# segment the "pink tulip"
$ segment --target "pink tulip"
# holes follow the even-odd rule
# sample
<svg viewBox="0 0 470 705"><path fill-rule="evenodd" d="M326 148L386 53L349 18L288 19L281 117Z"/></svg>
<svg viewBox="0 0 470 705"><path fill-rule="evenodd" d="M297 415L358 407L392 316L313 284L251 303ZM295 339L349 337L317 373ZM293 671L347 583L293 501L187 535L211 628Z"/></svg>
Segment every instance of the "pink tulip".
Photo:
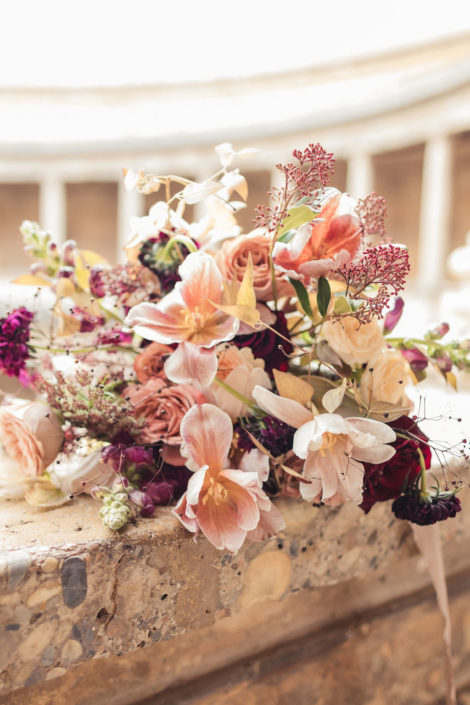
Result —
<svg viewBox="0 0 470 705"><path fill-rule="evenodd" d="M186 491L173 511L187 529L197 535L201 531L216 548L236 553L247 537L253 540L262 540L276 534L284 525L282 517L261 488L260 474L265 477L267 458L258 451L246 454L242 469L227 469L229 451L231 446L233 429L229 415L211 404L204 404L190 409L181 422L180 431L183 438L182 453L188 458L186 466L195 473L190 479Z"/></svg>
<svg viewBox="0 0 470 705"><path fill-rule="evenodd" d="M198 383L204 386L209 386L213 380L217 369L217 358L213 347L220 342L232 339L238 331L239 325L238 320L223 313L216 308L216 304L221 303L223 291L223 278L212 257L201 251L189 254L178 269L182 281L177 283L174 289L157 303L141 303L131 308L125 323L135 328L136 333L144 338L168 345L178 343L178 347L174 353L167 358L164 368L166 376L172 381L179 383Z"/></svg>

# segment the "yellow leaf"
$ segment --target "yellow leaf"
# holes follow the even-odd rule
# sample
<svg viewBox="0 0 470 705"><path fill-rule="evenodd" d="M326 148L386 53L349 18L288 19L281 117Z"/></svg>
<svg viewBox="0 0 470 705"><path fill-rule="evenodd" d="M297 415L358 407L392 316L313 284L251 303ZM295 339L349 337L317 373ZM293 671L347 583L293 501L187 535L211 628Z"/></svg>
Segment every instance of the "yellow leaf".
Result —
<svg viewBox="0 0 470 705"><path fill-rule="evenodd" d="M41 287L44 286L50 286L50 282L48 280L38 276L29 274L21 275L12 282L13 284L22 285L29 285Z"/></svg>
<svg viewBox="0 0 470 705"><path fill-rule="evenodd" d="M78 284L81 289L88 292L89 290L89 278L90 274L89 271L91 267L99 264L108 265L107 261L101 255L89 250L79 250L76 255L75 275Z"/></svg>
<svg viewBox="0 0 470 705"><path fill-rule="evenodd" d="M277 370L273 370L273 372L277 388L280 396L296 401L305 407L310 402L314 391L314 389L310 383L294 375Z"/></svg>
<svg viewBox="0 0 470 705"><path fill-rule="evenodd" d="M75 287L73 283L70 279L64 277L60 277L57 281L56 288L56 292L58 297L73 297L76 291Z"/></svg>
<svg viewBox="0 0 470 705"><path fill-rule="evenodd" d="M248 307L255 309L256 307L256 297L253 286L253 265L251 253L249 253L248 261L240 288L237 295L237 304L241 306Z"/></svg>
<svg viewBox="0 0 470 705"><path fill-rule="evenodd" d="M42 508L51 508L59 506L66 503L70 500L69 496L65 495L62 491L46 479L39 479L32 487L28 489L25 495L25 499L30 505Z"/></svg>
<svg viewBox="0 0 470 705"><path fill-rule="evenodd" d="M311 484L312 481L307 479L304 477L299 473L293 469L288 467L288 466L281 464L282 469L287 473L292 476L299 480L301 482L307 484Z"/></svg>
<svg viewBox="0 0 470 705"><path fill-rule="evenodd" d="M218 309L230 316L232 316L253 327L259 327L260 321L260 312L255 308L236 304L232 305L223 305L213 304Z"/></svg>
<svg viewBox="0 0 470 705"><path fill-rule="evenodd" d="M108 261L103 257L99 254L93 251L87 250L80 250L80 255L82 256L84 263L91 267L98 264L109 265Z"/></svg>
<svg viewBox="0 0 470 705"><path fill-rule="evenodd" d="M446 378L447 382L451 385L454 390L457 391L457 380L455 374L450 371L446 373Z"/></svg>

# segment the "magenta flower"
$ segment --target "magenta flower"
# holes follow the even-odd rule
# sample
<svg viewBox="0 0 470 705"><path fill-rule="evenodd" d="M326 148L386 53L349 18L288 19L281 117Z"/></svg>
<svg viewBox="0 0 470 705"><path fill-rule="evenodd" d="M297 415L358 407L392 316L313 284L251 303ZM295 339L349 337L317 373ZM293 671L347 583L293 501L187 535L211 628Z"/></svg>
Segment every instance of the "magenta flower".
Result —
<svg viewBox="0 0 470 705"><path fill-rule="evenodd" d="M409 363L413 371L416 372L424 370L428 365L428 359L425 354L421 352L418 348L411 348L407 349L401 350L402 355L404 356Z"/></svg>
<svg viewBox="0 0 470 705"><path fill-rule="evenodd" d="M398 323L402 315L404 306L404 300L398 296L395 300L394 307L386 314L384 322L384 335L386 335L392 331Z"/></svg>
<svg viewBox="0 0 470 705"><path fill-rule="evenodd" d="M23 307L13 310L7 317L0 319L0 371L11 377L17 377L24 383L29 382L29 377L25 370L26 366L26 361L30 355L30 350L28 346L28 342L30 337L30 327L34 314Z"/></svg>

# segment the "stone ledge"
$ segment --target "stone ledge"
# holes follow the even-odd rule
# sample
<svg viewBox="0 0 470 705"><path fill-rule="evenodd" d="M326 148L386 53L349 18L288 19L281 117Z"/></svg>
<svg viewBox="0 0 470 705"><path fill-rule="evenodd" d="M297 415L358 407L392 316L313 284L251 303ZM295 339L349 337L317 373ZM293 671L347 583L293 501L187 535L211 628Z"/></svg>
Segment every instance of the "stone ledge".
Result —
<svg viewBox="0 0 470 705"><path fill-rule="evenodd" d="M277 600L295 600L295 593L345 582L383 566L395 564L416 553L408 525L393 519L388 505L377 505L368 517L349 503L337 509L315 509L304 503L277 501L288 525L280 539L263 544L248 542L236 557L216 550L202 537L196 544L167 509L160 509L154 519L140 520L118 536L112 535L99 522L94 501L83 496L74 507L63 507L47 512L32 511L20 501L8 502L2 510L3 536L1 618L0 664L2 693L64 675L71 667L102 656L123 654L148 645L211 626L221 618L265 606ZM444 526L449 544L470 536L470 519L466 525L464 515Z"/></svg>

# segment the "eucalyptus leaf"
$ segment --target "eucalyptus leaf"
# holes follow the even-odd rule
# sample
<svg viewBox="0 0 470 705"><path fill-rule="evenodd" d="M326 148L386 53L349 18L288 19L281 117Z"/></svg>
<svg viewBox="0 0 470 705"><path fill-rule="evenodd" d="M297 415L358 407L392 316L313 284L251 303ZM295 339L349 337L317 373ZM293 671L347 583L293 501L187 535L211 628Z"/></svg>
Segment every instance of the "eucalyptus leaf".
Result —
<svg viewBox="0 0 470 705"><path fill-rule="evenodd" d="M295 290L301 307L305 314L309 316L312 320L313 316L313 313L310 302L309 295L306 288L300 280L289 278L289 282L291 283Z"/></svg>
<svg viewBox="0 0 470 705"><path fill-rule="evenodd" d="M317 300L317 304L319 312L322 317L326 315L330 301L331 297L331 290L330 285L328 281L325 277L320 277L318 281Z"/></svg>

